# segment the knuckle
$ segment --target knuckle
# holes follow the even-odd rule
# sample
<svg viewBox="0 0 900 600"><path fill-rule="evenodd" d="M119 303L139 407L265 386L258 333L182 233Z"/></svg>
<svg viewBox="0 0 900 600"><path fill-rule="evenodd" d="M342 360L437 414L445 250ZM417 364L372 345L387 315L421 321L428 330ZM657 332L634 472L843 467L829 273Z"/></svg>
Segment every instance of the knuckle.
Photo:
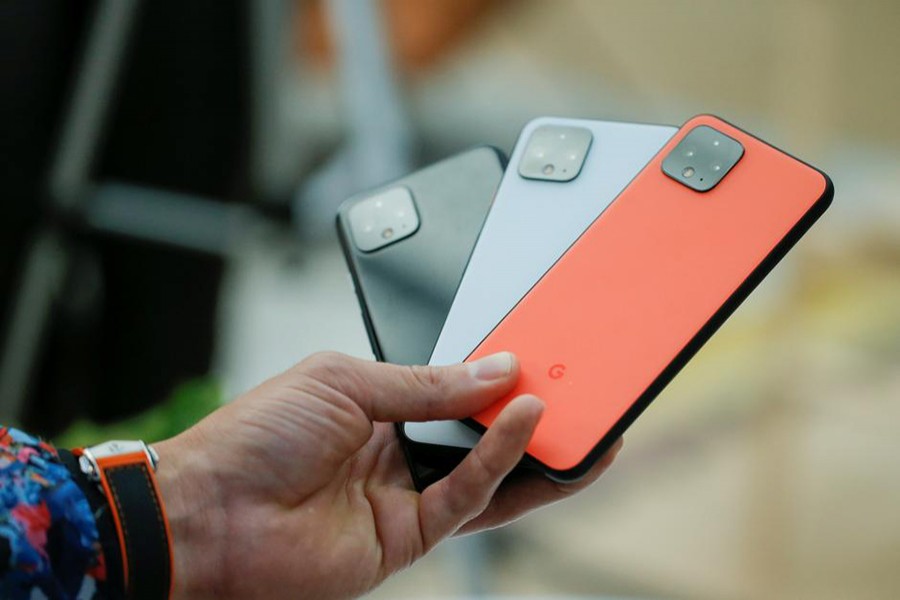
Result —
<svg viewBox="0 0 900 600"><path fill-rule="evenodd" d="M443 387L445 380L442 370L429 366L416 365L409 367L409 373L411 378L418 387L428 388Z"/></svg>
<svg viewBox="0 0 900 600"><path fill-rule="evenodd" d="M451 534L464 524L482 512L487 504L480 489L470 485L448 486L444 491L443 503L447 514L453 522L449 532Z"/></svg>
<svg viewBox="0 0 900 600"><path fill-rule="evenodd" d="M448 485L441 488L442 504L445 508L445 515L451 515L456 516L469 510L468 506L471 501L471 491L460 486Z"/></svg>
<svg viewBox="0 0 900 600"><path fill-rule="evenodd" d="M428 366L411 366L406 369L410 389L414 390L418 401L424 408L426 415L430 416L438 413L441 404L447 394L448 382L441 369Z"/></svg>
<svg viewBox="0 0 900 600"><path fill-rule="evenodd" d="M339 371L346 365L347 360L346 356L337 352L328 351L315 353L306 358L296 365L294 369L300 373L318 380L325 379Z"/></svg>
<svg viewBox="0 0 900 600"><path fill-rule="evenodd" d="M476 471L479 475L478 480L481 485L495 480L503 476L504 471L497 463L497 461L486 455L482 445L476 445L471 452L473 465Z"/></svg>

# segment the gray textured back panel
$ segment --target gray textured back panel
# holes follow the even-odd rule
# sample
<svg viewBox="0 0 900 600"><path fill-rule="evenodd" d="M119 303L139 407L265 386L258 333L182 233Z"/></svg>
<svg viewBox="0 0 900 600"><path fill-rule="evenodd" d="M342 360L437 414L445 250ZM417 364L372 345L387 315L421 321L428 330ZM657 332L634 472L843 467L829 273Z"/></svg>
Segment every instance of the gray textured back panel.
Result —
<svg viewBox="0 0 900 600"><path fill-rule="evenodd" d="M425 364L430 356L503 173L504 159L498 151L489 147L477 147L425 168L399 180L351 198L341 206L338 217L338 229L364 315L373 349L379 360L400 364ZM362 252L354 245L346 215L354 205L379 192L397 186L405 186L412 194L421 224L412 236L372 252Z"/></svg>

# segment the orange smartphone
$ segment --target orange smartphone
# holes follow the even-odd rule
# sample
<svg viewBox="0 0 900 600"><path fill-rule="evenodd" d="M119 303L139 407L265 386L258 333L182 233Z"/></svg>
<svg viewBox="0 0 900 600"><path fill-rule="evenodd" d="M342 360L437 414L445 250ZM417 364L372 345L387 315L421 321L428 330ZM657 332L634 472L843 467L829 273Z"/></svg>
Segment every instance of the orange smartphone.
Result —
<svg viewBox="0 0 900 600"><path fill-rule="evenodd" d="M467 362L504 349L516 353L521 363L521 378L511 394L466 422L482 432L513 397L527 392L546 401L547 408L526 453L549 477L566 482L582 477L629 426L827 208L833 196L833 184L825 174L716 117L703 115L689 120L468 357Z"/></svg>

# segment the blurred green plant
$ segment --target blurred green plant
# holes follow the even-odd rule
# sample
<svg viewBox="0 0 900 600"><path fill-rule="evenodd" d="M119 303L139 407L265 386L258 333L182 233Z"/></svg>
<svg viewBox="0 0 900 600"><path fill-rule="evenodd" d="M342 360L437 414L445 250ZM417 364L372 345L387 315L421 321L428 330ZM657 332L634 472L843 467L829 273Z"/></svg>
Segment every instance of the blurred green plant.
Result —
<svg viewBox="0 0 900 600"><path fill-rule="evenodd" d="M171 437L188 428L221 405L222 401L222 391L218 382L212 378L201 378L186 382L178 386L169 398L161 404L139 414L121 421L107 424L99 424L84 419L76 421L62 434L54 438L53 442L57 447L66 448L80 447L114 439L139 439L148 442L154 442Z"/></svg>

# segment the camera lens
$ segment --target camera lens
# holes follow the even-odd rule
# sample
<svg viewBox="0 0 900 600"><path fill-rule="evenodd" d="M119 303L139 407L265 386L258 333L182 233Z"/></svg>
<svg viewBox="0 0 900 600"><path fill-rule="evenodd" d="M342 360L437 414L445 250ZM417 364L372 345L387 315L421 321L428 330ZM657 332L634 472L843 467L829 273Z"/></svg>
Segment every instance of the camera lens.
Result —
<svg viewBox="0 0 900 600"><path fill-rule="evenodd" d="M518 173L524 178L562 183L573 180L577 176L587 155L591 142L591 132L586 129L552 124L539 126L530 134L524 154L518 166Z"/></svg>
<svg viewBox="0 0 900 600"><path fill-rule="evenodd" d="M739 161L744 151L743 146L737 141L717 130L705 125L698 125L685 135L662 161L662 170L665 174L686 187L698 192L708 192L717 186Z"/></svg>

